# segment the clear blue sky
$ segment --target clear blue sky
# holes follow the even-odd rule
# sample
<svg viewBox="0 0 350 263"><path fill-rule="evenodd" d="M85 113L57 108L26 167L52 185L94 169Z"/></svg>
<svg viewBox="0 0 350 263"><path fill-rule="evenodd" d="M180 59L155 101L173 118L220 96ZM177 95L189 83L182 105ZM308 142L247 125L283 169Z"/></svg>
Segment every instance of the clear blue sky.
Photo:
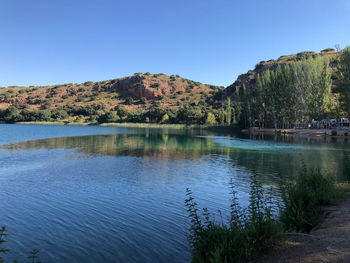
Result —
<svg viewBox="0 0 350 263"><path fill-rule="evenodd" d="M226 86L232 83L238 75L251 69L260 61L302 51L318 51L339 44L342 48L350 44L350 0L171 0L14 0L0 0L0 86L17 85L40 85L103 80L122 77L138 72L177 74L200 82Z"/></svg>

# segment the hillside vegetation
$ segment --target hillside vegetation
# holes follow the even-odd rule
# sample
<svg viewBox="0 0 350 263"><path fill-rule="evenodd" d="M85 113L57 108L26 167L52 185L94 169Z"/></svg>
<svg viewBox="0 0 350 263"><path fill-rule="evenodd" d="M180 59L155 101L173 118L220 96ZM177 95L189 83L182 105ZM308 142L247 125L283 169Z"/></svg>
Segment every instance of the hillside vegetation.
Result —
<svg viewBox="0 0 350 263"><path fill-rule="evenodd" d="M276 60L262 61L256 65L255 69L245 74L239 76L237 80L223 91L222 99L229 98L234 102L233 107L235 111L234 114L239 122L246 127L258 126L261 127L288 128L297 127L313 121L320 121L324 119L340 118L349 116L349 112L348 108L349 102L349 87L347 78L349 78L349 67L345 67L348 60L347 55L350 52L348 48L338 53L332 49L325 49L319 53L313 52L302 52L295 55L282 56Z"/></svg>
<svg viewBox="0 0 350 263"><path fill-rule="evenodd" d="M0 90L0 101L1 119L6 122L31 121L43 121L62 120L72 122L137 122L170 123L204 123L208 106L214 104L215 95L224 88L208 85L182 78L177 75L168 76L164 74L136 73L132 76L100 82L87 82L80 84L69 84L35 87L8 87Z"/></svg>
<svg viewBox="0 0 350 263"><path fill-rule="evenodd" d="M299 127L314 120L319 121L325 119L348 117L350 112L350 47L338 52L332 49L325 49L318 53L314 52L302 52L294 55L282 56L276 60L262 61L256 65L255 69L239 76L235 82L226 88L205 84L182 78L177 75L168 76L164 74L136 73L132 76L119 79L97 82L88 81L81 84L70 84L36 87L9 87L0 89L0 121L5 122L36 121L53 121L101 123L117 122L186 124L227 125L238 123L246 127L254 126L276 128L288 128Z"/></svg>

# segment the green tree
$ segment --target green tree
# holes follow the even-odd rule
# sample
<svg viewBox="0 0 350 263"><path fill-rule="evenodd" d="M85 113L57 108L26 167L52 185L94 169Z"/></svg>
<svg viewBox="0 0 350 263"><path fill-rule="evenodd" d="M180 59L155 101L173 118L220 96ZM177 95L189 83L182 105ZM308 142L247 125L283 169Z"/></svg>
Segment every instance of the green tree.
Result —
<svg viewBox="0 0 350 263"><path fill-rule="evenodd" d="M216 119L214 114L210 112L208 112L206 113L205 124L208 125L215 125L217 124Z"/></svg>
<svg viewBox="0 0 350 263"><path fill-rule="evenodd" d="M231 123L232 116L231 103L231 99L229 95L227 98L226 113L226 122L229 126Z"/></svg>
<svg viewBox="0 0 350 263"><path fill-rule="evenodd" d="M164 124L169 122L169 118L168 114L164 114L162 117L161 122L162 123Z"/></svg>
<svg viewBox="0 0 350 263"><path fill-rule="evenodd" d="M341 105L343 109L347 114L348 118L350 118L350 47L346 47L342 52L339 58L339 69L338 76L337 89L340 95L340 99Z"/></svg>

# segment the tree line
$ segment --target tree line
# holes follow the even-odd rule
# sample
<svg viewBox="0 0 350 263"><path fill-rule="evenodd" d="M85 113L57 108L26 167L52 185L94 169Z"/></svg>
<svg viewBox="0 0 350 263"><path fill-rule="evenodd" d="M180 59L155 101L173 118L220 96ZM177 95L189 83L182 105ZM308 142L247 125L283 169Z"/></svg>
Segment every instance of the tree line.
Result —
<svg viewBox="0 0 350 263"><path fill-rule="evenodd" d="M324 119L346 117L350 117L350 84L350 49L347 48L342 51L337 59L331 62L336 64L337 71L335 74L330 66L329 59L318 56L306 58L289 64L279 65L273 69L268 69L257 74L256 79L255 87L247 88L245 85L237 86L233 95L236 118L246 127L259 126L257 127L285 128L289 128L311 122L313 120L320 121Z"/></svg>
<svg viewBox="0 0 350 263"><path fill-rule="evenodd" d="M268 69L256 75L256 84L255 88L247 89L245 85L241 87L237 87L234 95L235 99L235 106L238 117L245 126L252 126L281 128L285 128L312 120L320 120L332 116L337 116L339 109L338 105L331 91L332 82L329 61L318 56L319 57L305 59L289 64L279 65L274 69Z"/></svg>
<svg viewBox="0 0 350 263"><path fill-rule="evenodd" d="M138 123L182 124L191 125L228 125L235 122L234 115L232 114L233 108L229 99L227 103L224 107L219 107L215 108L207 105L189 105L181 107L177 109L171 108L165 108L154 106L147 110L132 111L121 105L119 105L111 109L107 109L103 104L96 104L81 106L73 106L67 105L61 108L41 110L30 110L22 105L12 105L6 109L0 110L0 121L7 123L41 121L60 121L79 122L102 123L123 123L127 122Z"/></svg>

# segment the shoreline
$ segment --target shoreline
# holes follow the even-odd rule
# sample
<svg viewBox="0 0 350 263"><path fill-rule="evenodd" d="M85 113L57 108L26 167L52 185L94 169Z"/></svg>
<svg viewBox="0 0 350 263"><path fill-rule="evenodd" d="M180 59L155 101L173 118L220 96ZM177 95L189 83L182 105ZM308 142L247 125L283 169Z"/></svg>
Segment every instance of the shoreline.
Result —
<svg viewBox="0 0 350 263"><path fill-rule="evenodd" d="M285 129L263 128L259 128L255 127L246 129L242 129L237 125L213 125L215 126L202 125L171 124L143 123L106 123L84 122L71 122L57 121L47 122L43 121L37 122L17 122L13 124L34 125L51 125L84 126L118 127L133 128L157 128L180 129L204 130L232 132L240 132L245 134L258 135L278 135L302 137L319 137L331 137L338 138L336 137L345 138L350 137L350 128L338 129Z"/></svg>
<svg viewBox="0 0 350 263"><path fill-rule="evenodd" d="M280 135L293 136L314 137L328 136L335 137L345 137L349 136L350 138L350 129L285 129L263 128L259 128L253 127L255 128L244 129L240 130L244 133L246 133L256 135L264 134L271 135L276 135L276 134Z"/></svg>
<svg viewBox="0 0 350 263"><path fill-rule="evenodd" d="M84 122L73 122L55 121L51 122L41 121L37 122L34 121L30 122L25 122L5 123L2 124L10 124L33 125L60 125L75 126L73 125L80 126L97 126L106 127L110 126L114 127L147 128L158 128L181 129L196 129L211 130L234 131L240 131L241 129L236 125L215 125L211 126L207 125L200 125L194 124L190 125L182 124L168 124L146 123L132 123L128 122L122 123L106 123Z"/></svg>

